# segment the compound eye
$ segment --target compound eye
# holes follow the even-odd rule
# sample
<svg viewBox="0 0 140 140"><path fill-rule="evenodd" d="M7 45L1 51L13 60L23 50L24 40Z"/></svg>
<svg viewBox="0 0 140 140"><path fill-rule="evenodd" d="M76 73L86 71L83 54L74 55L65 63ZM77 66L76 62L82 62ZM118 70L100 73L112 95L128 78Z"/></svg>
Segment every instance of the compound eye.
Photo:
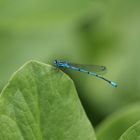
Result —
<svg viewBox="0 0 140 140"><path fill-rule="evenodd" d="M54 60L54 64L57 64L57 60Z"/></svg>

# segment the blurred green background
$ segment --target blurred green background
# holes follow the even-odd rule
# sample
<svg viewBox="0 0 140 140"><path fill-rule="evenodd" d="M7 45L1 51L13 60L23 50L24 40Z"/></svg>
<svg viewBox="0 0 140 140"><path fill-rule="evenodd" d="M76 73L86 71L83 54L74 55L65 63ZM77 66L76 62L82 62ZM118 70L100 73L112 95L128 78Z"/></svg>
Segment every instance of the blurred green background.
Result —
<svg viewBox="0 0 140 140"><path fill-rule="evenodd" d="M56 59L65 60L76 63L94 64L105 65L108 69L106 77L118 83L118 88L112 88L110 85L103 81L86 74L68 71L75 83L78 93L86 112L94 126L98 124L107 116L123 107L140 101L140 77L139 73L140 69L140 62L139 64L140 56L140 0L105 0L107 1L99 0L73 0L69 1L65 0L27 0L23 1L19 0L6 0L8 1L0 0L0 89L2 89L7 82L11 75L15 71L28 60L33 59L39 60L51 64L55 58Z"/></svg>

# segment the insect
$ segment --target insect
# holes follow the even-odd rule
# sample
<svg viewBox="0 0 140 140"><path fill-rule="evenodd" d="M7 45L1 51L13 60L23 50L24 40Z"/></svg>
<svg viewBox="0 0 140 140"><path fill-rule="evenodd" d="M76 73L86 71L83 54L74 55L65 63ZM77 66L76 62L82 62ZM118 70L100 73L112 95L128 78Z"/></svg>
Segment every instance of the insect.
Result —
<svg viewBox="0 0 140 140"><path fill-rule="evenodd" d="M92 75L105 81L112 85L113 87L117 87L117 83L116 83L105 78L100 74L104 74L106 71L107 70L106 67L97 65L92 65L78 64L70 63L63 61L55 60L54 63L58 68L63 68L70 69L86 73L90 75Z"/></svg>

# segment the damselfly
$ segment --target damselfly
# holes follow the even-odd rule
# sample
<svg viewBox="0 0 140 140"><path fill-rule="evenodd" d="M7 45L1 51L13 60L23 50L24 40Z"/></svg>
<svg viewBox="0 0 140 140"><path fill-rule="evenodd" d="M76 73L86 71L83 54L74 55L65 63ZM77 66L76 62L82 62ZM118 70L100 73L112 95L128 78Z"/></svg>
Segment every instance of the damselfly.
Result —
<svg viewBox="0 0 140 140"><path fill-rule="evenodd" d="M107 70L106 67L102 66L94 65L90 65L78 64L70 63L63 61L55 60L54 63L57 67L61 68L65 68L74 70L86 73L94 76L103 80L104 80L110 84L114 87L117 87L117 84L116 83L105 78L100 74L104 74L106 71Z"/></svg>

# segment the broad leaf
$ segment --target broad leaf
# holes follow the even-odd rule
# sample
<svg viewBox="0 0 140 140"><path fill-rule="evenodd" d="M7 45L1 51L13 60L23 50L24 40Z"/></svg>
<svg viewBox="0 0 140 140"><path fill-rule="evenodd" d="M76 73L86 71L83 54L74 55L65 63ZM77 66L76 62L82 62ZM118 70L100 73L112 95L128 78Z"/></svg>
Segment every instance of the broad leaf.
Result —
<svg viewBox="0 0 140 140"><path fill-rule="evenodd" d="M94 131L85 113L78 98L74 85L71 79L67 75L55 68L49 65L34 61L30 61L30 62L26 64L19 70L14 74L12 78L4 89L1 94L0 101L0 140L95 140Z"/></svg>
<svg viewBox="0 0 140 140"><path fill-rule="evenodd" d="M138 122L132 126L123 134L119 140L139 140L140 138L140 121Z"/></svg>
<svg viewBox="0 0 140 140"><path fill-rule="evenodd" d="M118 140L120 137L126 130L140 119L140 103L136 103L138 104L131 105L124 108L118 111L112 115L108 117L96 128L97 136L98 140Z"/></svg>

